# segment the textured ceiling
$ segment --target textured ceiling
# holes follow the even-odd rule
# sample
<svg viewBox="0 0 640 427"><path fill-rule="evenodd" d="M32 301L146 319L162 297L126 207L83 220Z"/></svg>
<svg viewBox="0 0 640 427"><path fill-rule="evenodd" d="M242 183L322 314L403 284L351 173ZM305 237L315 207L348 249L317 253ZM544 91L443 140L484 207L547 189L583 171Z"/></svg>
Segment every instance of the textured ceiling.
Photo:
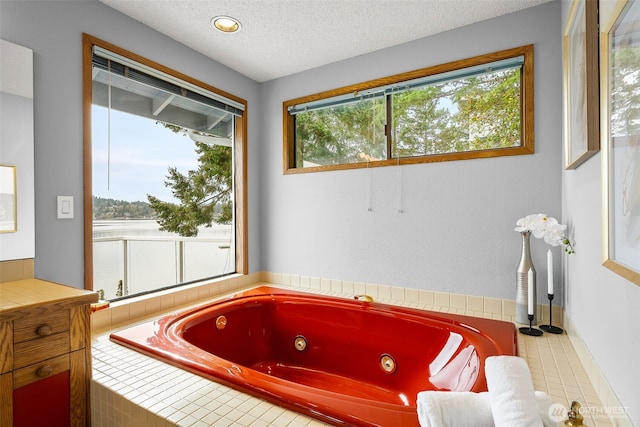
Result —
<svg viewBox="0 0 640 427"><path fill-rule="evenodd" d="M552 0L100 0L105 4L127 15L258 82L263 82L421 38L426 36L548 2ZM234 34L224 34L213 30L210 24L211 18L218 15L232 16L241 22L242 29Z"/></svg>

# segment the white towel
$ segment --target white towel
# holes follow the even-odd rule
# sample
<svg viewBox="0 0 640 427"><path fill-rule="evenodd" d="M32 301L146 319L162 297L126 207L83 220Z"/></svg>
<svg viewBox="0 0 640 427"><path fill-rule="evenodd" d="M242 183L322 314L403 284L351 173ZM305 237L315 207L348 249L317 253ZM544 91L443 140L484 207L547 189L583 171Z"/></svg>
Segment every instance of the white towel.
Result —
<svg viewBox="0 0 640 427"><path fill-rule="evenodd" d="M490 427L494 426L490 398L488 392L479 393L465 392L431 391L418 392L417 401L418 416L421 427L455 426L485 426ZM538 407L538 412L544 427L557 427L560 425L551 419L549 412L552 402L550 397L546 392L534 391Z"/></svg>
<svg viewBox="0 0 640 427"><path fill-rule="evenodd" d="M454 427L458 426L471 427L493 427L494 425L490 401L487 391L483 393L463 392L441 391L422 391L417 394L417 407L419 423L423 427Z"/></svg>
<svg viewBox="0 0 640 427"><path fill-rule="evenodd" d="M492 356L485 359L485 373L490 399L493 418L496 427L543 427L539 406L535 394L529 369L525 360L515 356Z"/></svg>
<svg viewBox="0 0 640 427"><path fill-rule="evenodd" d="M542 421L544 427L558 427L559 424L551 419L551 415L549 411L552 404L552 399L547 393L539 391L535 391L535 396L538 404L539 414Z"/></svg>

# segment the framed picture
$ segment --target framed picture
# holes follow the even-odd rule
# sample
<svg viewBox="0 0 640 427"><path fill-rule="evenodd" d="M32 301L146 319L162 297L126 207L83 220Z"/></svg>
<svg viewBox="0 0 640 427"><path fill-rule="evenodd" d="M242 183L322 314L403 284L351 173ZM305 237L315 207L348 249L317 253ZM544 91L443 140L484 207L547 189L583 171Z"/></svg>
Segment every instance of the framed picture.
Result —
<svg viewBox="0 0 640 427"><path fill-rule="evenodd" d="M17 207L16 166L0 165L0 233L15 232L17 231Z"/></svg>
<svg viewBox="0 0 640 427"><path fill-rule="evenodd" d="M601 51L603 112L602 116L603 128L603 160L605 237L603 241L604 249L604 266L640 286L640 108L637 100L640 95L640 0L619 0L613 14L614 18L608 27L603 30Z"/></svg>
<svg viewBox="0 0 640 427"><path fill-rule="evenodd" d="M600 119L598 46L599 42L598 27L598 0L573 0L563 39L564 88L565 92L564 100L565 132L564 138L565 152L565 169L575 169L600 150Z"/></svg>

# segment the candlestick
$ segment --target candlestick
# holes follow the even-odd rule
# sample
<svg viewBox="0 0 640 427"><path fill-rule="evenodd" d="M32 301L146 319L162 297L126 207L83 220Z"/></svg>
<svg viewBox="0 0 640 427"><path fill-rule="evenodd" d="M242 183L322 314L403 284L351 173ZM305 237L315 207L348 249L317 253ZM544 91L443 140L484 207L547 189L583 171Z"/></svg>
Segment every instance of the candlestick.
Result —
<svg viewBox="0 0 640 427"><path fill-rule="evenodd" d="M533 291L535 285L533 277L533 272L531 268L528 271L528 279L527 283L528 287L528 315L532 315L534 314L534 310Z"/></svg>
<svg viewBox="0 0 640 427"><path fill-rule="evenodd" d="M552 300L554 299L554 295L552 294L548 294L549 304L549 325L541 325L540 328L541 329L546 332L556 334L561 334L565 331L563 329L552 325Z"/></svg>
<svg viewBox="0 0 640 427"><path fill-rule="evenodd" d="M526 335L535 336L540 336L544 333L540 330L532 327L533 315L534 314L528 314L529 323L529 327L523 327L519 328L519 332Z"/></svg>
<svg viewBox="0 0 640 427"><path fill-rule="evenodd" d="M553 282L553 261L551 249L549 249L547 253L547 268L548 290L548 294L553 294L554 292L553 287L554 289Z"/></svg>

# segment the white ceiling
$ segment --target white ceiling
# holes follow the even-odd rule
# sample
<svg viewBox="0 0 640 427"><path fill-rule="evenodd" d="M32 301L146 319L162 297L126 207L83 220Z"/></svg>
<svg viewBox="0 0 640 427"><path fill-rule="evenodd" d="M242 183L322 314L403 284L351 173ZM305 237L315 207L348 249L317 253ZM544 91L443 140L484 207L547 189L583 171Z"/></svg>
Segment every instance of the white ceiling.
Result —
<svg viewBox="0 0 640 427"><path fill-rule="evenodd" d="M441 32L548 2L553 0L100 0L105 4L258 82L263 82L403 43ZM241 22L242 29L234 34L224 34L212 29L210 25L211 18L218 15L232 16Z"/></svg>

